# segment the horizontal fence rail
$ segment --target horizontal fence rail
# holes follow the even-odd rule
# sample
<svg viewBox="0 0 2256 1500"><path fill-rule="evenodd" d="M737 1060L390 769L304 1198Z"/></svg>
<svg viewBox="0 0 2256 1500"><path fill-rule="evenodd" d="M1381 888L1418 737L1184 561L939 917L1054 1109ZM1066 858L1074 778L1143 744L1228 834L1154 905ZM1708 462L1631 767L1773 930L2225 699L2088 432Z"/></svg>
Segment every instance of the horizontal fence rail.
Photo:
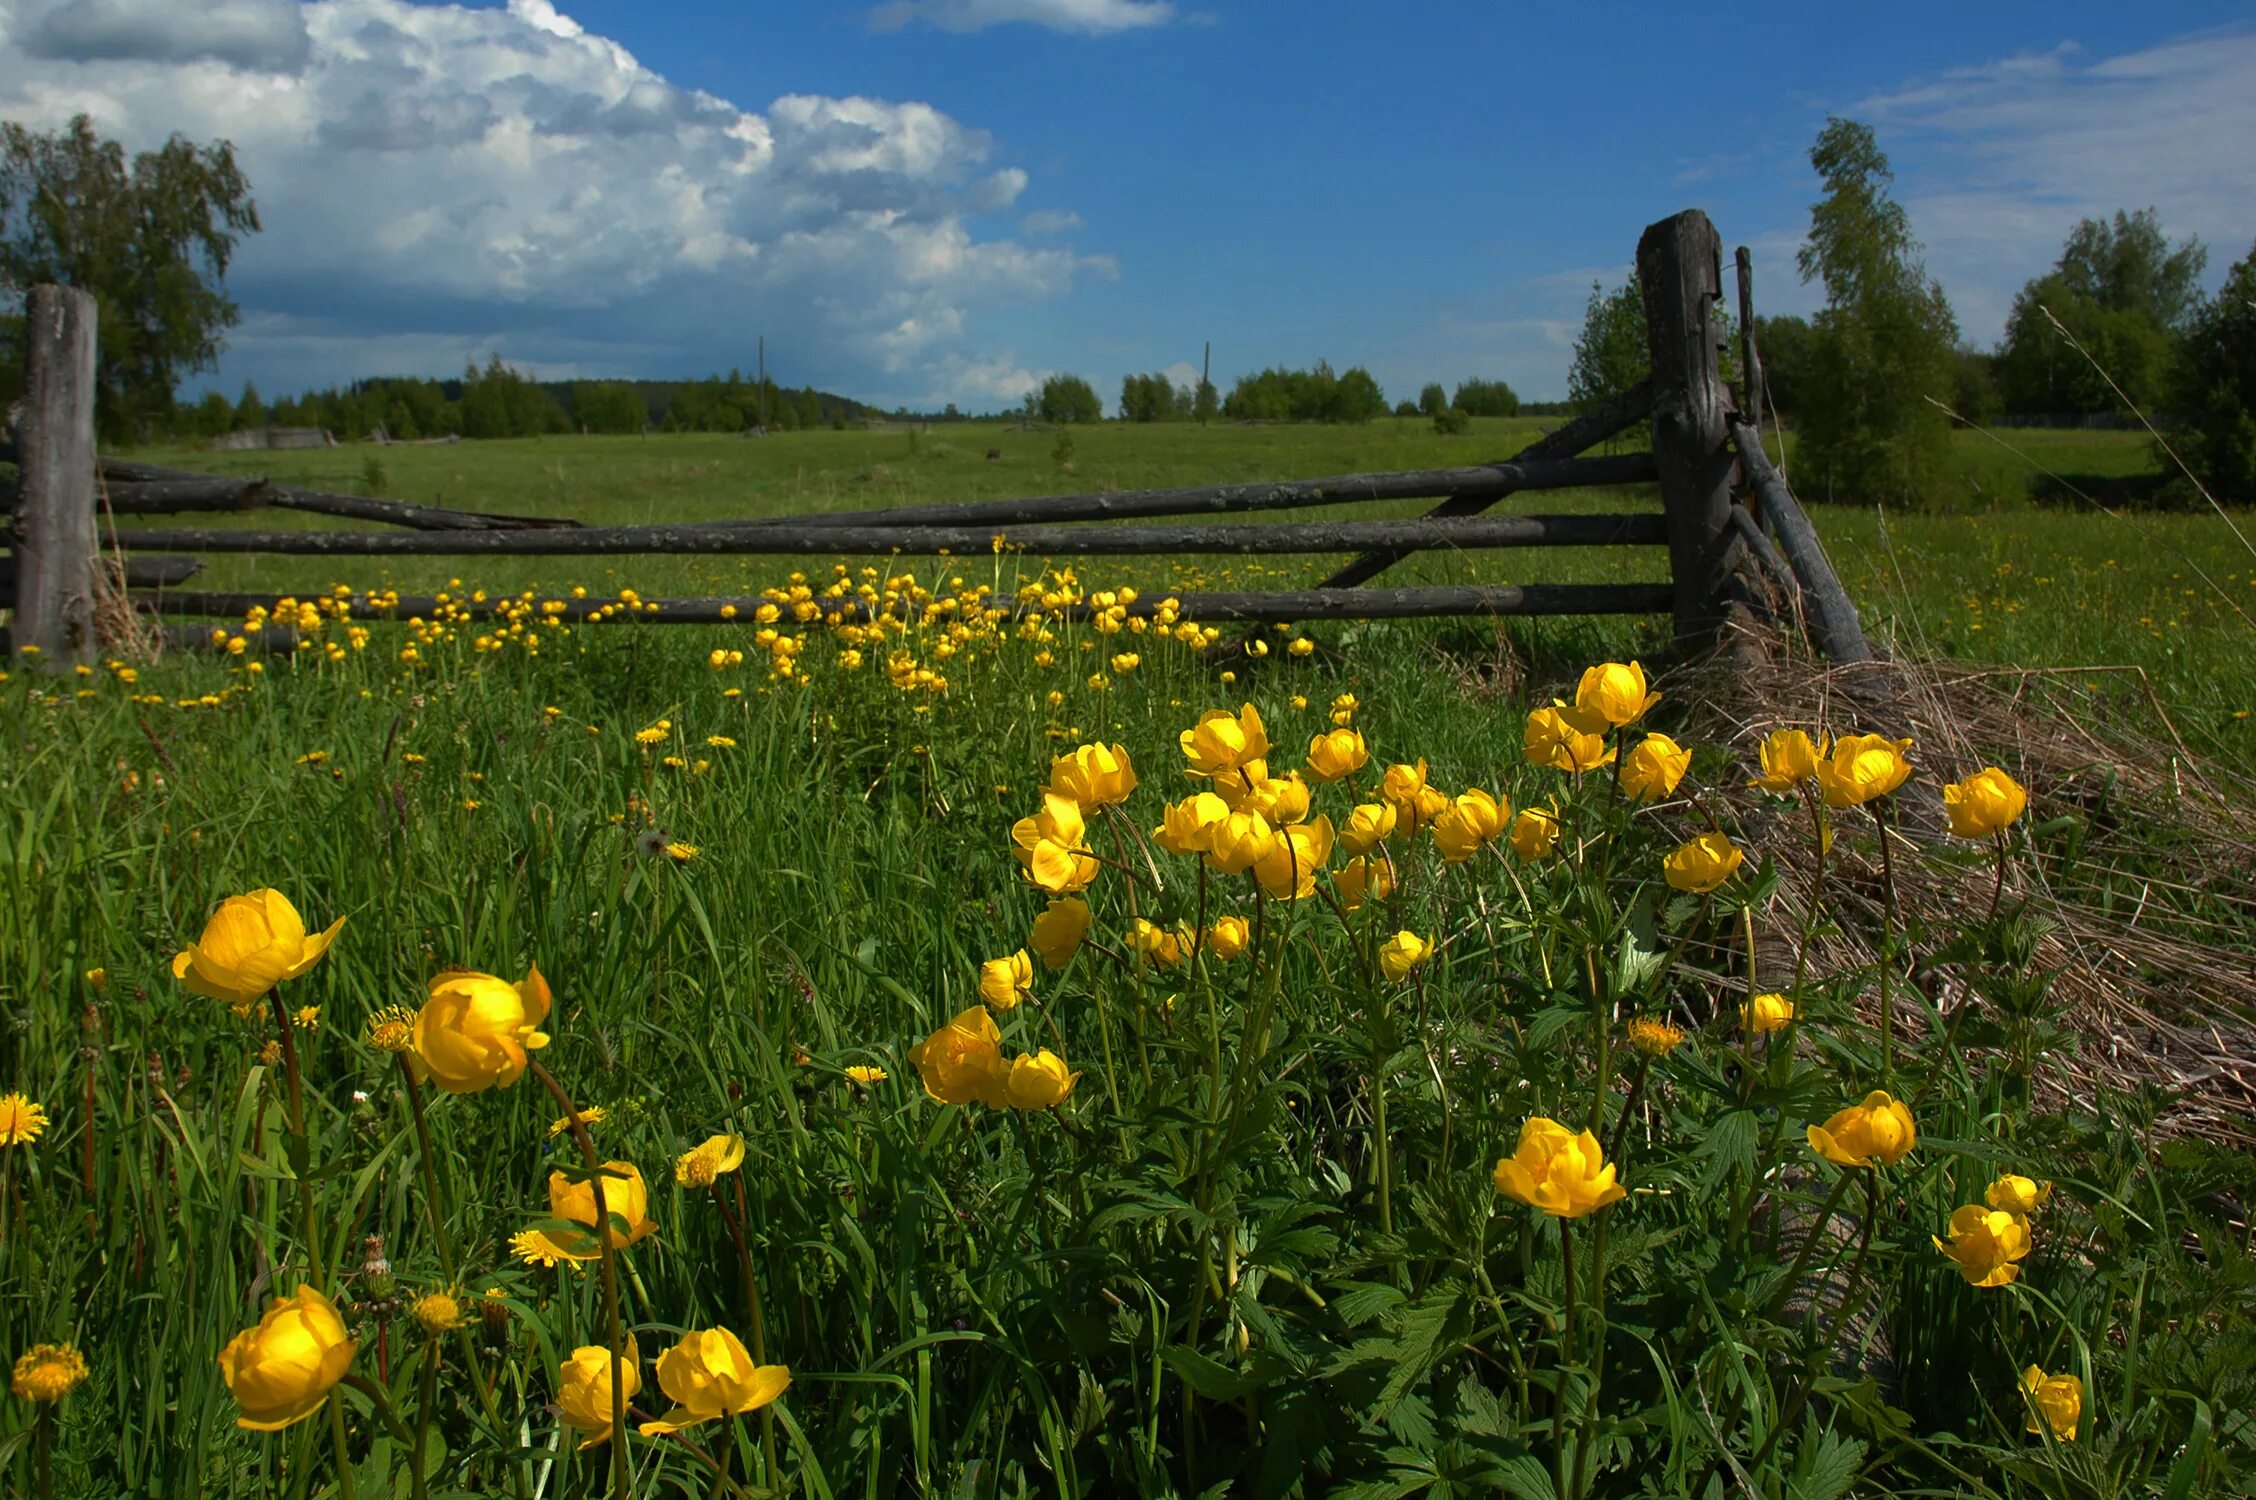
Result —
<svg viewBox="0 0 2256 1500"><path fill-rule="evenodd" d="M104 538L109 545L145 552L201 552L344 556L827 555L982 555L991 552L1099 556L1353 552L1371 548L1414 550L1665 544L1666 519L1656 513L1311 523L1282 526L1242 524L1095 527L1052 525L994 531L961 527L822 527L801 529L676 526L592 527L555 531L422 533L257 531L225 529L114 531Z"/></svg>
<svg viewBox="0 0 2256 1500"><path fill-rule="evenodd" d="M1337 619L1402 619L1456 616L1513 616L1666 614L1672 593L1667 583L1608 583L1449 586L1332 589L1250 592L1148 592L1124 607L1128 615L1150 617L1171 600L1180 617L1205 624L1224 622L1278 624ZM606 609L622 609L615 600L546 596L440 600L435 596L400 596L379 601L357 594L349 601L356 618L430 618L444 609L450 618L491 619L531 615L577 623L607 620ZM619 619L639 624L751 625L758 608L774 602L760 595L641 600ZM274 606L275 593L181 592L165 594L149 602L156 613L175 616L239 617ZM1009 601L997 604L1007 615L1055 614L1071 620L1088 616L1092 607L1081 603L1053 611ZM842 621L866 620L868 608L858 599L815 601Z"/></svg>

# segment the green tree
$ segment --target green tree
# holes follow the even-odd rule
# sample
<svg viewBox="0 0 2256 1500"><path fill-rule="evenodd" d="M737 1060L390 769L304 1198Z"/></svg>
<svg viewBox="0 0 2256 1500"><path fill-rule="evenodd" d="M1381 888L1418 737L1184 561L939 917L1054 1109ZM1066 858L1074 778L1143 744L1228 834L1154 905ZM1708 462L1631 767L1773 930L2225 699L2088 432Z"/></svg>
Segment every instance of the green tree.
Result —
<svg viewBox="0 0 2256 1500"><path fill-rule="evenodd" d="M1809 153L1826 193L1813 207L1810 234L1797 259L1804 280L1822 282L1828 303L1816 319L1797 467L1810 493L1860 503L1921 502L1936 478L1949 444L1949 418L1927 398L1947 400L1952 392L1957 325L1941 288L1923 269L1904 208L1889 195L1893 174L1870 126L1837 117L1829 120Z"/></svg>
<svg viewBox="0 0 2256 1500"><path fill-rule="evenodd" d="M1634 276L1609 294L1594 281L1586 306L1583 327L1578 335L1568 381L1569 399L1578 411L1588 411L1632 389L1650 373L1650 353L1641 289Z"/></svg>
<svg viewBox="0 0 2256 1500"><path fill-rule="evenodd" d="M92 294L97 304L97 419L104 437L128 437L167 423L181 378L212 366L240 311L221 286L239 239L260 228L249 186L228 141L199 146L179 136L128 161L122 146L96 135L87 117L80 114L58 133L38 133L16 124L0 125L0 298L10 311L0 318L0 405L20 391L22 379L22 297L31 286L46 282L68 284Z"/></svg>
<svg viewBox="0 0 2256 1500"><path fill-rule="evenodd" d="M2197 308L2187 320L2176 350L2169 391L2172 414L2185 430L2177 444L2179 455L2216 499L2240 503L2256 502L2256 247L2248 256L2232 265L2216 297Z"/></svg>
<svg viewBox="0 0 2256 1500"><path fill-rule="evenodd" d="M1067 374L1054 374L1045 380L1040 390L1037 409L1042 420L1052 423L1098 422L1102 420L1102 404L1090 382L1078 376Z"/></svg>
<svg viewBox="0 0 2256 1500"><path fill-rule="evenodd" d="M1509 417L1518 415L1520 407L1519 397L1506 382L1475 377L1460 381L1449 404L1473 416Z"/></svg>
<svg viewBox="0 0 2256 1500"><path fill-rule="evenodd" d="M241 394L233 408L232 430L243 430L265 426L269 420L268 408L261 398L254 383L246 381Z"/></svg>
<svg viewBox="0 0 2256 1500"><path fill-rule="evenodd" d="M1192 413L1195 420L1203 425L1211 421L1219 414L1221 405L1218 391L1209 378L1202 376L1194 392Z"/></svg>
<svg viewBox="0 0 2256 1500"><path fill-rule="evenodd" d="M2197 305L2207 250L2194 238L2172 246L2152 208L2131 215L2118 211L2112 221L2086 218L2072 231L2054 270L2029 282L2016 297L1997 363L2004 403L2011 411L2084 413L2115 410L2120 402L2101 369L2134 405L2145 410L2158 402L2169 374L2173 340Z"/></svg>
<svg viewBox="0 0 2256 1500"><path fill-rule="evenodd" d="M1449 404L1446 390L1440 382L1428 382L1422 387L1415 409L1416 414L1432 417L1446 409Z"/></svg>
<svg viewBox="0 0 2256 1500"><path fill-rule="evenodd" d="M649 419L648 407L632 385L619 381L574 382L571 392L571 413L574 424L590 433L635 434L642 432Z"/></svg>
<svg viewBox="0 0 2256 1500"><path fill-rule="evenodd" d="M1807 388L1816 334L1809 320L1796 315L1770 317L1758 316L1755 321L1756 348L1770 409L1762 414L1767 418L1773 411L1780 419L1791 422L1799 417Z"/></svg>

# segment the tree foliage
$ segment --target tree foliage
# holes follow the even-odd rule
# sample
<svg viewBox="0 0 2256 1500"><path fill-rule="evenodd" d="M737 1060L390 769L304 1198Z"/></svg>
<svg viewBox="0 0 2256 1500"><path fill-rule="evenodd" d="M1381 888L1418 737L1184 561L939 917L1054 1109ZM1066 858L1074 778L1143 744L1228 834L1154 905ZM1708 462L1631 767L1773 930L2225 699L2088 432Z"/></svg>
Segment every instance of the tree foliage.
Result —
<svg viewBox="0 0 2256 1500"><path fill-rule="evenodd" d="M91 294L97 305L97 421L105 437L133 436L170 417L181 378L212 365L240 312L221 286L239 240L260 228L248 181L226 140L200 146L176 135L160 148L128 159L119 143L98 137L84 114L58 132L38 133L16 124L0 125L0 327L0 402L20 391L22 378L22 298L34 284L61 282Z"/></svg>
<svg viewBox="0 0 2256 1500"><path fill-rule="evenodd" d="M1520 413L1520 399L1505 380L1473 377L1460 381L1449 404L1475 417L1510 417Z"/></svg>
<svg viewBox="0 0 2256 1500"><path fill-rule="evenodd" d="M2256 246L2231 267L2216 297L2200 306L2189 316L2177 349L2168 392L2173 414L2185 430L2176 443L2178 454L2216 499L2241 503L2256 502Z"/></svg>
<svg viewBox="0 0 2256 1500"><path fill-rule="evenodd" d="M2101 219L2083 218L2070 234L2054 270L2029 282L2016 297L1999 357L1998 374L2002 397L2009 410L2025 413L2085 413L2117 410L2119 399L2099 371L2104 370L2134 405L2147 410L2159 400L2168 381L2172 342L2200 304L2199 278L2206 265L2206 249L2193 237L2172 245L2152 208Z"/></svg>
<svg viewBox="0 0 2256 1500"><path fill-rule="evenodd" d="M1450 405L1445 387L1439 382L1429 382L1423 386L1414 410L1419 414L1431 417L1446 409Z"/></svg>
<svg viewBox="0 0 2256 1500"><path fill-rule="evenodd" d="M1125 420L1133 422L1162 422L1191 419L1194 414L1194 396L1191 390L1175 385L1166 374L1157 372L1145 375L1130 375L1123 378L1119 415Z"/></svg>
<svg viewBox="0 0 2256 1500"><path fill-rule="evenodd" d="M1223 404L1223 414L1233 420L1276 420L1336 422L1366 422L1387 414L1388 408L1380 384L1360 365L1335 374L1328 362L1320 359L1307 371L1273 367L1239 378Z"/></svg>
<svg viewBox="0 0 2256 1500"><path fill-rule="evenodd" d="M1953 389L1957 324L1940 286L1925 272L1904 208L1889 195L1893 174L1870 126L1837 117L1829 120L1809 153L1826 193L1813 207L1810 234L1798 257L1801 275L1824 285L1828 304L1815 320L1797 466L1812 494L1861 503L1920 503L1937 473L1949 443L1949 418L1927 398L1947 401Z"/></svg>
<svg viewBox="0 0 2256 1500"><path fill-rule="evenodd" d="M1609 294L1595 281L1586 304L1583 327L1577 339L1568 382L1569 399L1578 411L1588 411L1632 389L1650 373L1650 353L1641 289L1634 275Z"/></svg>
<svg viewBox="0 0 2256 1500"><path fill-rule="evenodd" d="M1103 416L1101 400L1087 380L1072 374L1053 374L1044 381L1036 399L1036 409L1041 419L1050 423L1092 423L1101 421Z"/></svg>

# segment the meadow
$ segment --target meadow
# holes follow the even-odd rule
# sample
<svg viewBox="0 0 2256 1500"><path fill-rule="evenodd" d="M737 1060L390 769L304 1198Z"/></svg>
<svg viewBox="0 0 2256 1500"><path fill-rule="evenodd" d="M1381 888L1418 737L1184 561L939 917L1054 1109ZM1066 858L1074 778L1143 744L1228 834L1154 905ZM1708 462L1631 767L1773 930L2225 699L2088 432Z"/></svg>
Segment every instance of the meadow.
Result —
<svg viewBox="0 0 2256 1500"><path fill-rule="evenodd" d="M0 872L0 1322L18 1396L0 1414L0 1469L13 1493L46 1495L1285 1494L2197 1496L2243 1493L2256 1466L2256 1292L2244 1148L2162 1127L2166 1092L2090 1084L2047 884L2069 842L2164 867L2161 830L1974 746L1867 738L1849 703L1772 705L1758 733L1643 622L1331 626L1261 632L1250 655L1195 621L1126 619L1106 591L1306 582L1330 559L1212 559L1113 572L986 554L968 559L515 561L216 559L197 585L272 590L304 645L269 654L255 622L217 622L243 649L110 659L83 678L9 669ZM1006 428L147 457L473 507L632 522L1465 462L1511 451L1535 425L1481 422L1467 439L1386 421L1365 429L1095 429L1073 439ZM2109 516L2029 502L2025 467L1966 433L1965 487L1922 515L1816 514L1853 592L1905 649L2042 666L2140 666L2198 754L2242 763L2255 686L2237 620L2193 574L2247 590L2256 569L2214 516ZM357 618L322 596L333 587L636 594L770 591L770 608L721 628ZM1406 578L1657 578L1659 552L1420 558ZM2062 474L2138 473L2145 451L2119 434L2011 434ZM2093 715L2146 712L2138 695L2097 693ZM1563 494L1528 508L1607 508L1621 496Z"/></svg>

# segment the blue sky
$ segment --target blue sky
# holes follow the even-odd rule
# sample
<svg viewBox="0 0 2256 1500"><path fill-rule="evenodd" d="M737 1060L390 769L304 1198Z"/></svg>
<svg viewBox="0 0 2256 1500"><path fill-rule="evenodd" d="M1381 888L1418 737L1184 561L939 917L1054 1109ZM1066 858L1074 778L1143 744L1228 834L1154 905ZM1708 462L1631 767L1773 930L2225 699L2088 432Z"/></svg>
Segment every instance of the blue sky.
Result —
<svg viewBox="0 0 2256 1500"><path fill-rule="evenodd" d="M1268 362L1366 363L1395 397L1428 380L1501 375L1531 398L1562 394L1572 336L1591 280L1619 281L1644 223L1694 205L1757 255L1761 306L1809 310L1791 262L1816 185L1803 153L1829 112L1870 120L1969 338L1992 341L2020 282L2044 269L2079 215L2148 206L2212 246L2211 280L2256 237L2256 26L2237 5L1528 6L1125 0L905 0L863 5L749 5L740 0L520 0L477 6L358 0L0 0L0 116L46 126L81 108L137 146L176 130L238 141L268 225L230 279L246 315L213 382L279 390L380 372L450 373L490 351L550 375L676 375L749 364L763 330L776 373L889 404L1001 406L1045 372L1076 370L1110 393L1129 370L1190 370L1211 338L1218 381Z"/></svg>

